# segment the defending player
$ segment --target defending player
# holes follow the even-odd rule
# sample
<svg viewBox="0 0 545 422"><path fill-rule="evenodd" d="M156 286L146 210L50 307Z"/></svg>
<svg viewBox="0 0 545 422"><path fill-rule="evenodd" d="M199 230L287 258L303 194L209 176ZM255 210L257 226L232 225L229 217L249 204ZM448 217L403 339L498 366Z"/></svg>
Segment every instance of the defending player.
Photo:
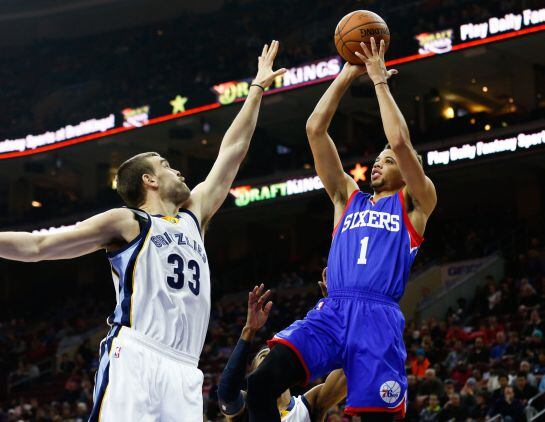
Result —
<svg viewBox="0 0 545 422"><path fill-rule="evenodd" d="M241 391L243 387L250 345L255 335L267 321L273 302L267 302L270 291L263 293L263 285L257 286L249 294L247 319L246 324L242 331L241 336L222 374L218 391L218 395L221 410L229 422L239 422L246 421L248 417L245 402L245 392ZM303 395L296 397L292 396L289 389L283 392L277 401L277 408L283 422L300 422L323 421L328 410L334 405L346 397L346 379L341 368L330 373L325 382L316 386ZM270 351L265 347L258 352L251 364L251 371L258 367ZM325 284L325 278L321 285L322 289Z"/></svg>
<svg viewBox="0 0 545 422"><path fill-rule="evenodd" d="M372 52L363 44L365 55L359 55L364 66L346 64L342 71L320 100L307 123L307 132L317 171L334 206L334 229L327 270L329 296L308 313L304 320L296 322L275 336L269 344L274 347L260 367L249 376L247 400L251 422L279 421L275 408L276 398L288 387L322 375L342 366L346 374L348 391L346 413L353 415L366 413L365 420L390 420L405 413L407 383L405 373L406 350L403 341L404 318L397 304L403 294L413 260L422 241L426 223L436 204L436 193L433 183L424 173L421 163L411 144L406 123L390 92L387 81L396 71L386 69L384 61L384 43L378 50L375 41L371 39ZM388 146L377 157L371 172L372 195L361 192L351 177L345 174L335 146L327 131L342 96L355 79L366 71L374 84Z"/></svg>
<svg viewBox="0 0 545 422"><path fill-rule="evenodd" d="M271 69L278 50L278 41L273 41L269 48L266 44L258 61L258 71L244 105L225 134L216 160L206 179L190 191L179 171L172 169L167 161L156 153L139 154L121 165L117 173L118 192L129 208L113 209L85 220L69 232L50 234L35 234L16 232L0 233L0 257L27 262L74 258L103 248L107 251L116 293L117 305L113 314L107 319L112 328L100 346L100 361L95 381L94 402L90 420L123 421L163 420L187 422L202 422L203 413L202 394L202 373L197 367L208 325L210 309L210 279L208 262L203 242L204 232L212 217L224 201L241 163L247 152L256 124L263 92L284 69L275 72Z"/></svg>

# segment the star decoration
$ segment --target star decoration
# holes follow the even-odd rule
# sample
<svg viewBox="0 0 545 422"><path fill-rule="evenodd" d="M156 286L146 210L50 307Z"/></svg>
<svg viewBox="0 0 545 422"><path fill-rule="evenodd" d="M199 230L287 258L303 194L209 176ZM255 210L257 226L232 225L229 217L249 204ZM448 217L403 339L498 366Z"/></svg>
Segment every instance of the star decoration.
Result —
<svg viewBox="0 0 545 422"><path fill-rule="evenodd" d="M365 166L361 166L358 162L354 168L354 169L350 170L349 172L353 177L356 182L360 181L366 181L366 176L365 174L369 167Z"/></svg>
<svg viewBox="0 0 545 422"><path fill-rule="evenodd" d="M183 97L179 95L177 95L174 100L170 101L170 105L171 104L173 108L172 110L172 114L176 114L177 113L186 111L185 106L186 102L187 103L188 99L187 97Z"/></svg>

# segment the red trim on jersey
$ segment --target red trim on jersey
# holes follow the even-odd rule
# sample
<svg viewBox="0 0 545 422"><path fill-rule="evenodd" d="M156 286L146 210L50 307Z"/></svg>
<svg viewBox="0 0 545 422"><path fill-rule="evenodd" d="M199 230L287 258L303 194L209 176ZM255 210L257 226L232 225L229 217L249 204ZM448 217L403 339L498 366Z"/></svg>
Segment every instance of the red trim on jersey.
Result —
<svg viewBox="0 0 545 422"><path fill-rule="evenodd" d="M332 236L333 238L335 234L338 228L338 227L343 220L347 210L350 205L356 194L357 193L361 191L358 189L353 191L349 198L343 211L343 213L339 221L335 227L332 234Z"/></svg>
<svg viewBox="0 0 545 422"><path fill-rule="evenodd" d="M395 418L396 420L405 418L406 409L405 402L405 397L397 406L393 408L383 407L356 407L348 406L344 408L344 413L350 416L359 416L364 413L374 413L379 412L392 413L396 413Z"/></svg>
<svg viewBox="0 0 545 422"><path fill-rule="evenodd" d="M277 344L282 344L290 348L296 355L304 368L306 377L303 384L300 385L304 387L307 386L310 380L310 372L306 363L297 347L289 341L285 339L277 337L273 337L272 339L267 341L267 346L271 349Z"/></svg>
<svg viewBox="0 0 545 422"><path fill-rule="evenodd" d="M411 244L411 248L417 247L421 245L424 240L423 236L416 231L409 218L405 204L405 200L403 190L400 190L398 193L399 199L401 203L403 211L403 217L405 225L409 233Z"/></svg>

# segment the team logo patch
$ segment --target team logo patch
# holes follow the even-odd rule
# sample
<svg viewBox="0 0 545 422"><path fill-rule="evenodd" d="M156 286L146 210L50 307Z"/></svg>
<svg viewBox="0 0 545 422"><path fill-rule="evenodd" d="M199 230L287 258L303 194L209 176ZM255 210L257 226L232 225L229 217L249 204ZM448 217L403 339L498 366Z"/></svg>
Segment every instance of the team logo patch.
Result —
<svg viewBox="0 0 545 422"><path fill-rule="evenodd" d="M120 345L119 347L118 345L115 349L114 354L114 358L119 358L121 349Z"/></svg>
<svg viewBox="0 0 545 422"><path fill-rule="evenodd" d="M400 396L401 392L401 388L398 382L394 381L388 381L383 383L380 389L380 396L383 401L389 404L396 402Z"/></svg>

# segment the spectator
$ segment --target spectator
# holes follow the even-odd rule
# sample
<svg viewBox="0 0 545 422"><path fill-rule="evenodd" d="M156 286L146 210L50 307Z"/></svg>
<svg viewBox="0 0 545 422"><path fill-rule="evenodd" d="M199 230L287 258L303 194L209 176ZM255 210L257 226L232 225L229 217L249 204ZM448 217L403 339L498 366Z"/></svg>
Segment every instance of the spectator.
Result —
<svg viewBox="0 0 545 422"><path fill-rule="evenodd" d="M423 396L435 395L438 397L443 397L444 393L444 386L442 382L436 375L436 370L430 368L425 371L424 379L420 386L418 390L418 395Z"/></svg>
<svg viewBox="0 0 545 422"><path fill-rule="evenodd" d="M453 393L439 414L438 421L449 421L453 420L458 421L466 421L468 414L467 409L462 406L460 400L460 395L456 393Z"/></svg>
<svg viewBox="0 0 545 422"><path fill-rule="evenodd" d="M439 415L442 410L440 404L437 394L429 394L428 405L421 411L419 421L424 422L431 422L439 420Z"/></svg>
<svg viewBox="0 0 545 422"><path fill-rule="evenodd" d="M511 386L507 386L504 390L504 396L497 401L494 405L489 412L489 416L492 417L497 415L501 415L504 419L509 417L514 422L523 422L524 419L523 414L523 404L519 400L515 398L514 394L514 390Z"/></svg>
<svg viewBox="0 0 545 422"><path fill-rule="evenodd" d="M530 399L537 394L538 390L527 382L527 375L523 372L518 372L516 379L516 384L514 390L515 398L521 401L523 405L526 405L529 399Z"/></svg>
<svg viewBox="0 0 545 422"><path fill-rule="evenodd" d="M504 396L504 391L505 387L507 387L509 383L509 378L506 373L502 373L498 375L499 388L495 389L492 394L492 400L494 403L499 400Z"/></svg>
<svg viewBox="0 0 545 422"><path fill-rule="evenodd" d="M467 410L470 418L478 421L482 420L484 421L487 415L489 410L489 406L487 404L487 397L485 393L480 392L475 395L475 404Z"/></svg>
<svg viewBox="0 0 545 422"><path fill-rule="evenodd" d="M453 349L449 353L443 364L448 370L453 370L460 361L465 361L467 357L467 354L464 348L463 344L461 340L455 340Z"/></svg>
<svg viewBox="0 0 545 422"><path fill-rule="evenodd" d="M490 357L490 353L488 349L485 345L482 337L476 337L474 345L468 356L468 363L475 365L488 363Z"/></svg>
<svg viewBox="0 0 545 422"><path fill-rule="evenodd" d="M506 341L505 334L503 331L499 331L496 335L496 341L495 345L491 348L490 352L490 356L492 359L499 360L507 353L509 345Z"/></svg>
<svg viewBox="0 0 545 422"><path fill-rule="evenodd" d="M430 363L425 354L425 350L421 348L416 351L416 358L412 360L411 367L412 375L416 375L417 379L422 379L425 375L426 371L430 365Z"/></svg>

